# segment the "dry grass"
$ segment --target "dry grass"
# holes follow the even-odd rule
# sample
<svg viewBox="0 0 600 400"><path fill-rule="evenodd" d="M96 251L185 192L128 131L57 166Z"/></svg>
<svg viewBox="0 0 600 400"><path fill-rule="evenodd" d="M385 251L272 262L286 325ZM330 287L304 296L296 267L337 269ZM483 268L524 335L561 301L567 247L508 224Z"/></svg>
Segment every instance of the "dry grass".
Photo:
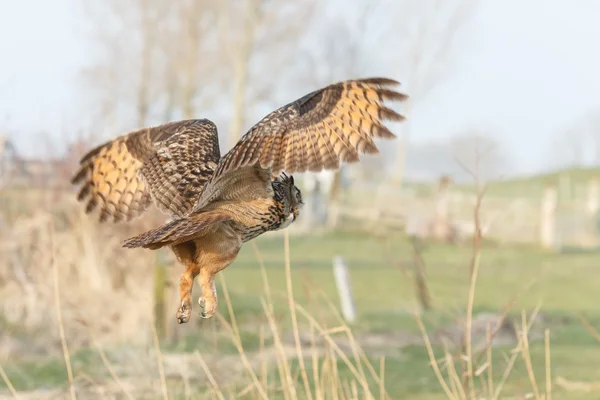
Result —
<svg viewBox="0 0 600 400"><path fill-rule="evenodd" d="M99 225L78 211L80 207L68 198L61 198L59 203L38 203L18 215L3 216L8 223L2 231L2 256L11 261L9 270L3 272L0 296L15 307L4 313L5 323L30 332L57 332L69 383L67 391L71 399L86 397L86 393L102 391L103 384L95 381L90 374L73 371L71 350L85 347L90 343L97 352L116 387L109 391L122 393L128 398L144 397L143 391L132 392L131 386L109 359L101 347L123 343L153 344L158 379L155 385L164 399L172 398L173 387L165 373L164 360L152 316L152 298L141 288L152 287L144 270L151 266L152 258L147 252L122 251L110 226ZM232 393L252 398L319 399L388 398L383 382L350 333L350 328L340 319L340 325L332 331L312 317L305 308L295 302L291 282L291 269L289 253L289 236L284 236L288 307L292 318L295 343L292 354L283 337L285 329L274 313L274 302L264 266L262 270L266 296L263 300L264 319L269 322L267 335L273 344L272 348L262 347L258 355L248 353L243 346L243 333L238 325L226 282L222 275L222 285L228 318L218 314L217 318L230 336L244 369L242 375L231 374L230 379L220 379L211 370L211 365L200 353L196 353L197 364L204 372L209 385L201 390L218 398L231 398ZM337 345L334 335L345 332L353 346L350 357ZM312 336L310 347L300 342L300 325L308 327ZM14 396L20 396L2 369L2 377ZM353 374L349 379L340 377L339 362ZM371 385L365 371L369 371L376 383ZM56 340L56 335L45 335L46 339ZM43 345L49 350L55 347L48 343ZM275 358L267 356L266 352L273 352ZM317 345L318 340L324 341L325 346ZM154 388L144 389L154 394ZM54 279L49 285L50 273Z"/></svg>
<svg viewBox="0 0 600 400"><path fill-rule="evenodd" d="M139 337L140 328L145 332L150 332L152 299L151 294L144 290L151 282L152 277L145 273L153 261L152 255L141 252L127 252L120 247L114 226L102 226L81 213L79 205L69 198L61 197L54 204L57 208L32 205L16 216L3 216L7 226L0 230L0 258L8 261L8 267L0 271L0 296L4 301L3 317L9 325L14 325L32 332L53 329L58 327L52 278L54 276L63 293L61 300L67 336L75 347L87 344L91 330L99 342L104 344L128 341L140 343L151 339L150 335ZM85 321L85 326L75 321Z"/></svg>
<svg viewBox="0 0 600 400"><path fill-rule="evenodd" d="M14 306L3 313L8 327L25 331L52 332L35 338L47 349L59 349L64 358L68 387L59 387L51 394L63 398L110 398L121 395L127 398L194 398L201 394L211 398L291 399L392 399L385 376L390 369L385 356L373 360L355 337L354 330L343 320L336 307L322 290L312 290L309 307L298 301L292 283L292 266L288 233L283 238L286 297L280 296L269 281L262 254L256 245L252 244L263 281L262 314L255 317L256 321L265 321L264 325L241 325L224 275L220 275L223 294L221 310L227 310L226 315L217 314L211 325L203 324L204 333L216 323L232 343L237 354L212 354L195 351L191 357L177 356L178 376L173 373L171 355L161 348L153 322L150 267L154 261L151 253L122 251L111 227L101 226L80 213L61 211L65 209L79 210L72 201L61 198L58 209L39 207L37 213L6 217L8 229L2 231L1 257L8 260L11 268L0 272L0 296ZM540 384L532 357L529 334L538 309L523 317L516 330L518 341L503 363L491 344L500 326L487 326L485 345L475 348L471 335L478 274L482 255L481 238L476 235L473 242L469 281L466 297L464 341L458 353L439 346L439 341L433 341L421 314L415 312L415 320L422 335L431 367L445 396L451 399L499 399L515 392L508 385L516 365L521 359L525 377L530 389L523 395L538 399L550 399L553 387L551 363L550 332L544 331L544 385ZM73 367L72 352L92 345L103 369L108 372L108 379L97 379L95 372ZM149 357L136 360L136 356L119 358L105 352L103 347L135 343L146 347ZM13 398L39 398L37 394L17 391L2 367L0 374ZM258 350L250 350L243 345L249 328L259 332L260 344ZM503 320L516 301L509 298L502 315ZM279 304L288 304L284 315L278 314L276 310ZM292 332L293 344L286 344L286 330ZM586 327L593 335L600 336L589 322ZM334 324L330 318L322 318L322 311L332 316ZM201 341L211 336L198 333ZM476 218L475 232L481 231Z"/></svg>

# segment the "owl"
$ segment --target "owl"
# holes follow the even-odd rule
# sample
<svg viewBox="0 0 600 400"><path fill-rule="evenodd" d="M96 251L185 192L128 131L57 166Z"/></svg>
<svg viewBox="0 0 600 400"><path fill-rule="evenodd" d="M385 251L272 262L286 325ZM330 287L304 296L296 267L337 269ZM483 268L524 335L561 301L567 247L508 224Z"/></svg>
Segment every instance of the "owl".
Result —
<svg viewBox="0 0 600 400"><path fill-rule="evenodd" d="M302 194L294 182L293 173L338 169L341 162L351 163L359 161L359 155L379 153L373 138L391 139L396 136L383 124L385 120L404 120L400 114L384 105L385 100L404 101L407 95L390 89L400 83L386 78L370 78L338 82L312 92L270 113L252 127L225 155L221 156L217 128L214 123L206 119L183 120L131 131L91 150L82 159L71 183L79 186L78 201L86 201L86 214L99 207L99 221L128 221L141 215L153 204L170 217L165 224L126 240L123 245L128 248L144 248L154 250L168 246L186 270L180 275L179 293L180 297L176 317L179 323L188 323L192 310L192 290L194 279L198 278L202 293L198 300L202 318L210 318L217 311L216 274L234 261L243 244L266 232L286 228L298 218L303 205Z"/></svg>

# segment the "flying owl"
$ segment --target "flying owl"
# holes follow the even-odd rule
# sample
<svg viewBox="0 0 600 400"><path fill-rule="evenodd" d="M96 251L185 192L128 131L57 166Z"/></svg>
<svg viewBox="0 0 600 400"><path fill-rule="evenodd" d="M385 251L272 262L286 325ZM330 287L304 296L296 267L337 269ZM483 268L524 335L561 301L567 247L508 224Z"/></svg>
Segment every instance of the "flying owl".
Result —
<svg viewBox="0 0 600 400"><path fill-rule="evenodd" d="M338 82L315 91L268 114L248 131L229 152L221 156L216 125L207 119L184 120L131 131L91 150L80 160L80 168L71 183L81 185L77 200L87 201L86 214L99 207L101 221L128 221L143 214L152 203L171 218L166 224L124 241L124 247L158 249L168 245L185 269L180 278L180 304L175 316L180 324L188 322L191 314L193 281L198 275L202 293L198 300L203 318L211 318L218 308L214 276L234 261L243 243L247 242L268 231L283 229L297 219L303 204L301 192L294 184L293 173L338 169L341 162L357 162L360 154L379 153L373 138L394 139L394 134L383 124L384 120L403 120L402 116L384 105L384 100L405 100L407 95L389 89L399 83L385 77Z"/></svg>

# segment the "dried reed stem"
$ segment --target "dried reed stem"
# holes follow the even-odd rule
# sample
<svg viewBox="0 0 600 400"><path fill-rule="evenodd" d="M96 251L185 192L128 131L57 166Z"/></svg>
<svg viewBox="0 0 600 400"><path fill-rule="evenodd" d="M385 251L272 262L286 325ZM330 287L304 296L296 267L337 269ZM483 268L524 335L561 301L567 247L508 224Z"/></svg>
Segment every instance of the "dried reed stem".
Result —
<svg viewBox="0 0 600 400"><path fill-rule="evenodd" d="M162 360L162 353L160 348L160 344L156 328L155 323L151 323L152 327L153 342L155 349L161 384L162 395L164 400L168 400L168 391L164 367Z"/></svg>
<svg viewBox="0 0 600 400"><path fill-rule="evenodd" d="M277 326L276 322L273 316L273 302L271 294L271 289L262 255L255 242L251 242L254 253L260 267L264 290L265 290L266 300L261 299L261 303L269 324L273 336L274 346L276 351L277 361L277 366L280 378L282 382L287 382L290 384L282 386L289 390L283 390L284 398L287 399L291 396L295 396L295 388L289 388L292 383L292 379L285 353ZM294 393L290 393L293 389Z"/></svg>
<svg viewBox="0 0 600 400"><path fill-rule="evenodd" d="M19 399L19 398L18 394L13 385L2 366L0 364L0 375L11 393L11 394L15 399Z"/></svg>
<svg viewBox="0 0 600 400"><path fill-rule="evenodd" d="M312 325L310 328L311 336L312 363L313 369L313 375L315 390L315 394L316 400L323 400L322 386L319 371L319 357L316 346L315 333L315 329Z"/></svg>
<svg viewBox="0 0 600 400"><path fill-rule="evenodd" d="M93 345L96 349L109 373L113 379L124 393L128 399L133 400L135 399L131 393L124 385L114 370L104 351L103 350L92 336Z"/></svg>
<svg viewBox="0 0 600 400"><path fill-rule="evenodd" d="M295 301L293 293L290 258L289 237L289 232L287 228L284 232L284 248L285 266L286 282L288 298L288 303L292 319L292 326L297 356L304 385L304 387L308 400L312 400L313 398L305 366L304 359L300 342L299 331L295 306Z"/></svg>
<svg viewBox="0 0 600 400"><path fill-rule="evenodd" d="M498 400L502 390L502 389L513 367L517 357L523 350L523 339L520 334L517 345L513 350L511 356L509 359L500 382L497 386L493 396L492 400ZM536 316L539 311L539 305L532 313L530 320L534 321ZM527 326L527 330L532 323L531 321Z"/></svg>
<svg viewBox="0 0 600 400"><path fill-rule="evenodd" d="M546 382L546 387L545 400L551 400L552 394L552 389L551 368L550 345L550 333L549 329L545 329L545 362Z"/></svg>
<svg viewBox="0 0 600 400"><path fill-rule="evenodd" d="M475 365L479 364L483 357L490 349L492 342L496 335L500 330L509 312L516 303L522 294L527 293L532 286L539 280L536 278L531 281L520 290L520 292L515 295L508 301L501 314L496 325L489 338L486 335L486 342L485 351L481 351L479 355L475 359Z"/></svg>
<svg viewBox="0 0 600 400"><path fill-rule="evenodd" d="M445 348L446 359L445 360L447 366L448 372L448 376L453 389L452 391L455 396L460 397L461 400L466 400L467 398L463 385L461 384L461 380L455 366L454 360L452 354Z"/></svg>
<svg viewBox="0 0 600 400"><path fill-rule="evenodd" d="M584 315L579 315L579 318L582 324L587 331L599 342L600 342L600 333L582 316Z"/></svg>
<svg viewBox="0 0 600 400"><path fill-rule="evenodd" d="M72 368L68 346L66 340L66 338L62 316L60 301L60 293L58 275L58 269L56 263L56 259L54 237L54 228L52 222L50 222L49 231L51 251L51 263L53 272L54 290L54 298L60 339L69 382L69 386L70 396L72 400L76 400L76 396L74 384Z"/></svg>
<svg viewBox="0 0 600 400"><path fill-rule="evenodd" d="M473 238L473 243L472 247L473 251L470 267L470 279L467 306L467 313L465 325L464 347L466 351L466 357L467 373L464 381L467 385L470 399L476 399L473 378L472 330L472 319L474 300L476 285L480 263L481 253L481 242L482 238L480 218L480 209L485 189L479 189L473 214L475 232ZM476 177L476 182L479 188L478 181Z"/></svg>
<svg viewBox="0 0 600 400"><path fill-rule="evenodd" d="M528 331L526 315L525 311L522 311L522 331L523 349L521 353L526 367L527 374L533 389L536 400L541 400L541 399L534 372L532 366L530 352L529 350Z"/></svg>
<svg viewBox="0 0 600 400"><path fill-rule="evenodd" d="M437 379L445 393L448 398L453 400L457 398L451 391L441 373L439 367L438 362L433 351L428 335L421 319L417 312L415 312L415 318L418 326L420 330L425 343L426 349L433 369Z"/></svg>
<svg viewBox="0 0 600 400"><path fill-rule="evenodd" d="M194 354L198 360L204 371L214 392L219 400L225 400L225 399L216 381L204 359L200 353L196 350Z"/></svg>
<svg viewBox="0 0 600 400"><path fill-rule="evenodd" d="M290 396L296 398L295 388L293 385L293 381L285 353L273 314L272 307L269 307L265 301L261 297L261 304L267 317L270 328L273 335L273 340L278 360L278 368L281 381L287 383L283 387L288 390L284 390L284 396L287 400Z"/></svg>
<svg viewBox="0 0 600 400"><path fill-rule="evenodd" d="M365 393L369 399L373 399L373 396L369 388L368 383L363 375L361 375L355 366L351 362L343 351L339 347L331 337L325 333L325 330L321 326L310 314L306 309L300 305L296 304L297 309L314 326L328 343L332 348L338 356L339 356L362 386Z"/></svg>
<svg viewBox="0 0 600 400"><path fill-rule="evenodd" d="M380 400L384 400L385 398L385 394L386 394L384 382L385 382L385 356L381 356L380 358L379 373L380 377L379 388L380 396Z"/></svg>
<svg viewBox="0 0 600 400"><path fill-rule="evenodd" d="M486 339L487 343L485 352L488 366L487 375L488 397L491 397L494 392L493 371L493 357L492 353L491 344L493 339L490 330L490 326L489 323L486 327Z"/></svg>
<svg viewBox="0 0 600 400"><path fill-rule="evenodd" d="M216 314L219 316L219 320L231 329L233 333L233 337L235 338L235 344L243 364L250 376L260 395L263 400L267 400L268 398L264 388L259 381L246 355L242 345L240 333L234 313L230 296L225 279L224 274L219 274L223 291L231 321L231 327L220 314Z"/></svg>
<svg viewBox="0 0 600 400"><path fill-rule="evenodd" d="M343 332L345 332L351 343L353 352L359 371L364 379L366 379L360 360L365 363L373 379L380 385L380 379L364 351L360 346L358 346L350 328L346 323L344 319L338 310L322 288L320 288L319 293L325 300L329 306L333 314L340 324ZM386 390L385 395L387 399L391 399Z"/></svg>

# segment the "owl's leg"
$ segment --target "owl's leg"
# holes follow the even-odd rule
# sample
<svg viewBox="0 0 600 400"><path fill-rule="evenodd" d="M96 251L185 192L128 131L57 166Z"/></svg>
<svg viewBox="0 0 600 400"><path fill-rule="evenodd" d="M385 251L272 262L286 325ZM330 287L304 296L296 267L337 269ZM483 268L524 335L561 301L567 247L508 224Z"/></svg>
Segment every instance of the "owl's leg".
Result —
<svg viewBox="0 0 600 400"><path fill-rule="evenodd" d="M221 271L229 266L233 262L239 251L241 243L238 241L231 241L231 245L221 249L219 253L215 253L205 258L208 262L202 265L198 279L202 290L202 294L197 303L204 309L200 314L202 318L209 318L213 316L217 309L217 294L215 284L215 276Z"/></svg>
<svg viewBox="0 0 600 400"><path fill-rule="evenodd" d="M177 319L180 324L188 322L191 316L192 304L192 289L194 280L200 270L199 266L196 264L189 264L187 267L185 272L181 274L180 279L179 294L180 292L180 306L176 314Z"/></svg>
<svg viewBox="0 0 600 400"><path fill-rule="evenodd" d="M194 281L200 270L200 265L197 261L196 256L196 244L192 241L187 242L172 246L172 249L178 259L186 268L185 272L181 274L180 279L179 291L180 299L180 306L176 313L177 322L181 324L189 321L191 315L192 305L192 289Z"/></svg>
<svg viewBox="0 0 600 400"><path fill-rule="evenodd" d="M197 303L204 309L200 314L202 318L209 318L213 316L217 309L217 294L215 284L215 280L216 272L211 268L202 268L199 275L199 282L202 290L202 294Z"/></svg>

